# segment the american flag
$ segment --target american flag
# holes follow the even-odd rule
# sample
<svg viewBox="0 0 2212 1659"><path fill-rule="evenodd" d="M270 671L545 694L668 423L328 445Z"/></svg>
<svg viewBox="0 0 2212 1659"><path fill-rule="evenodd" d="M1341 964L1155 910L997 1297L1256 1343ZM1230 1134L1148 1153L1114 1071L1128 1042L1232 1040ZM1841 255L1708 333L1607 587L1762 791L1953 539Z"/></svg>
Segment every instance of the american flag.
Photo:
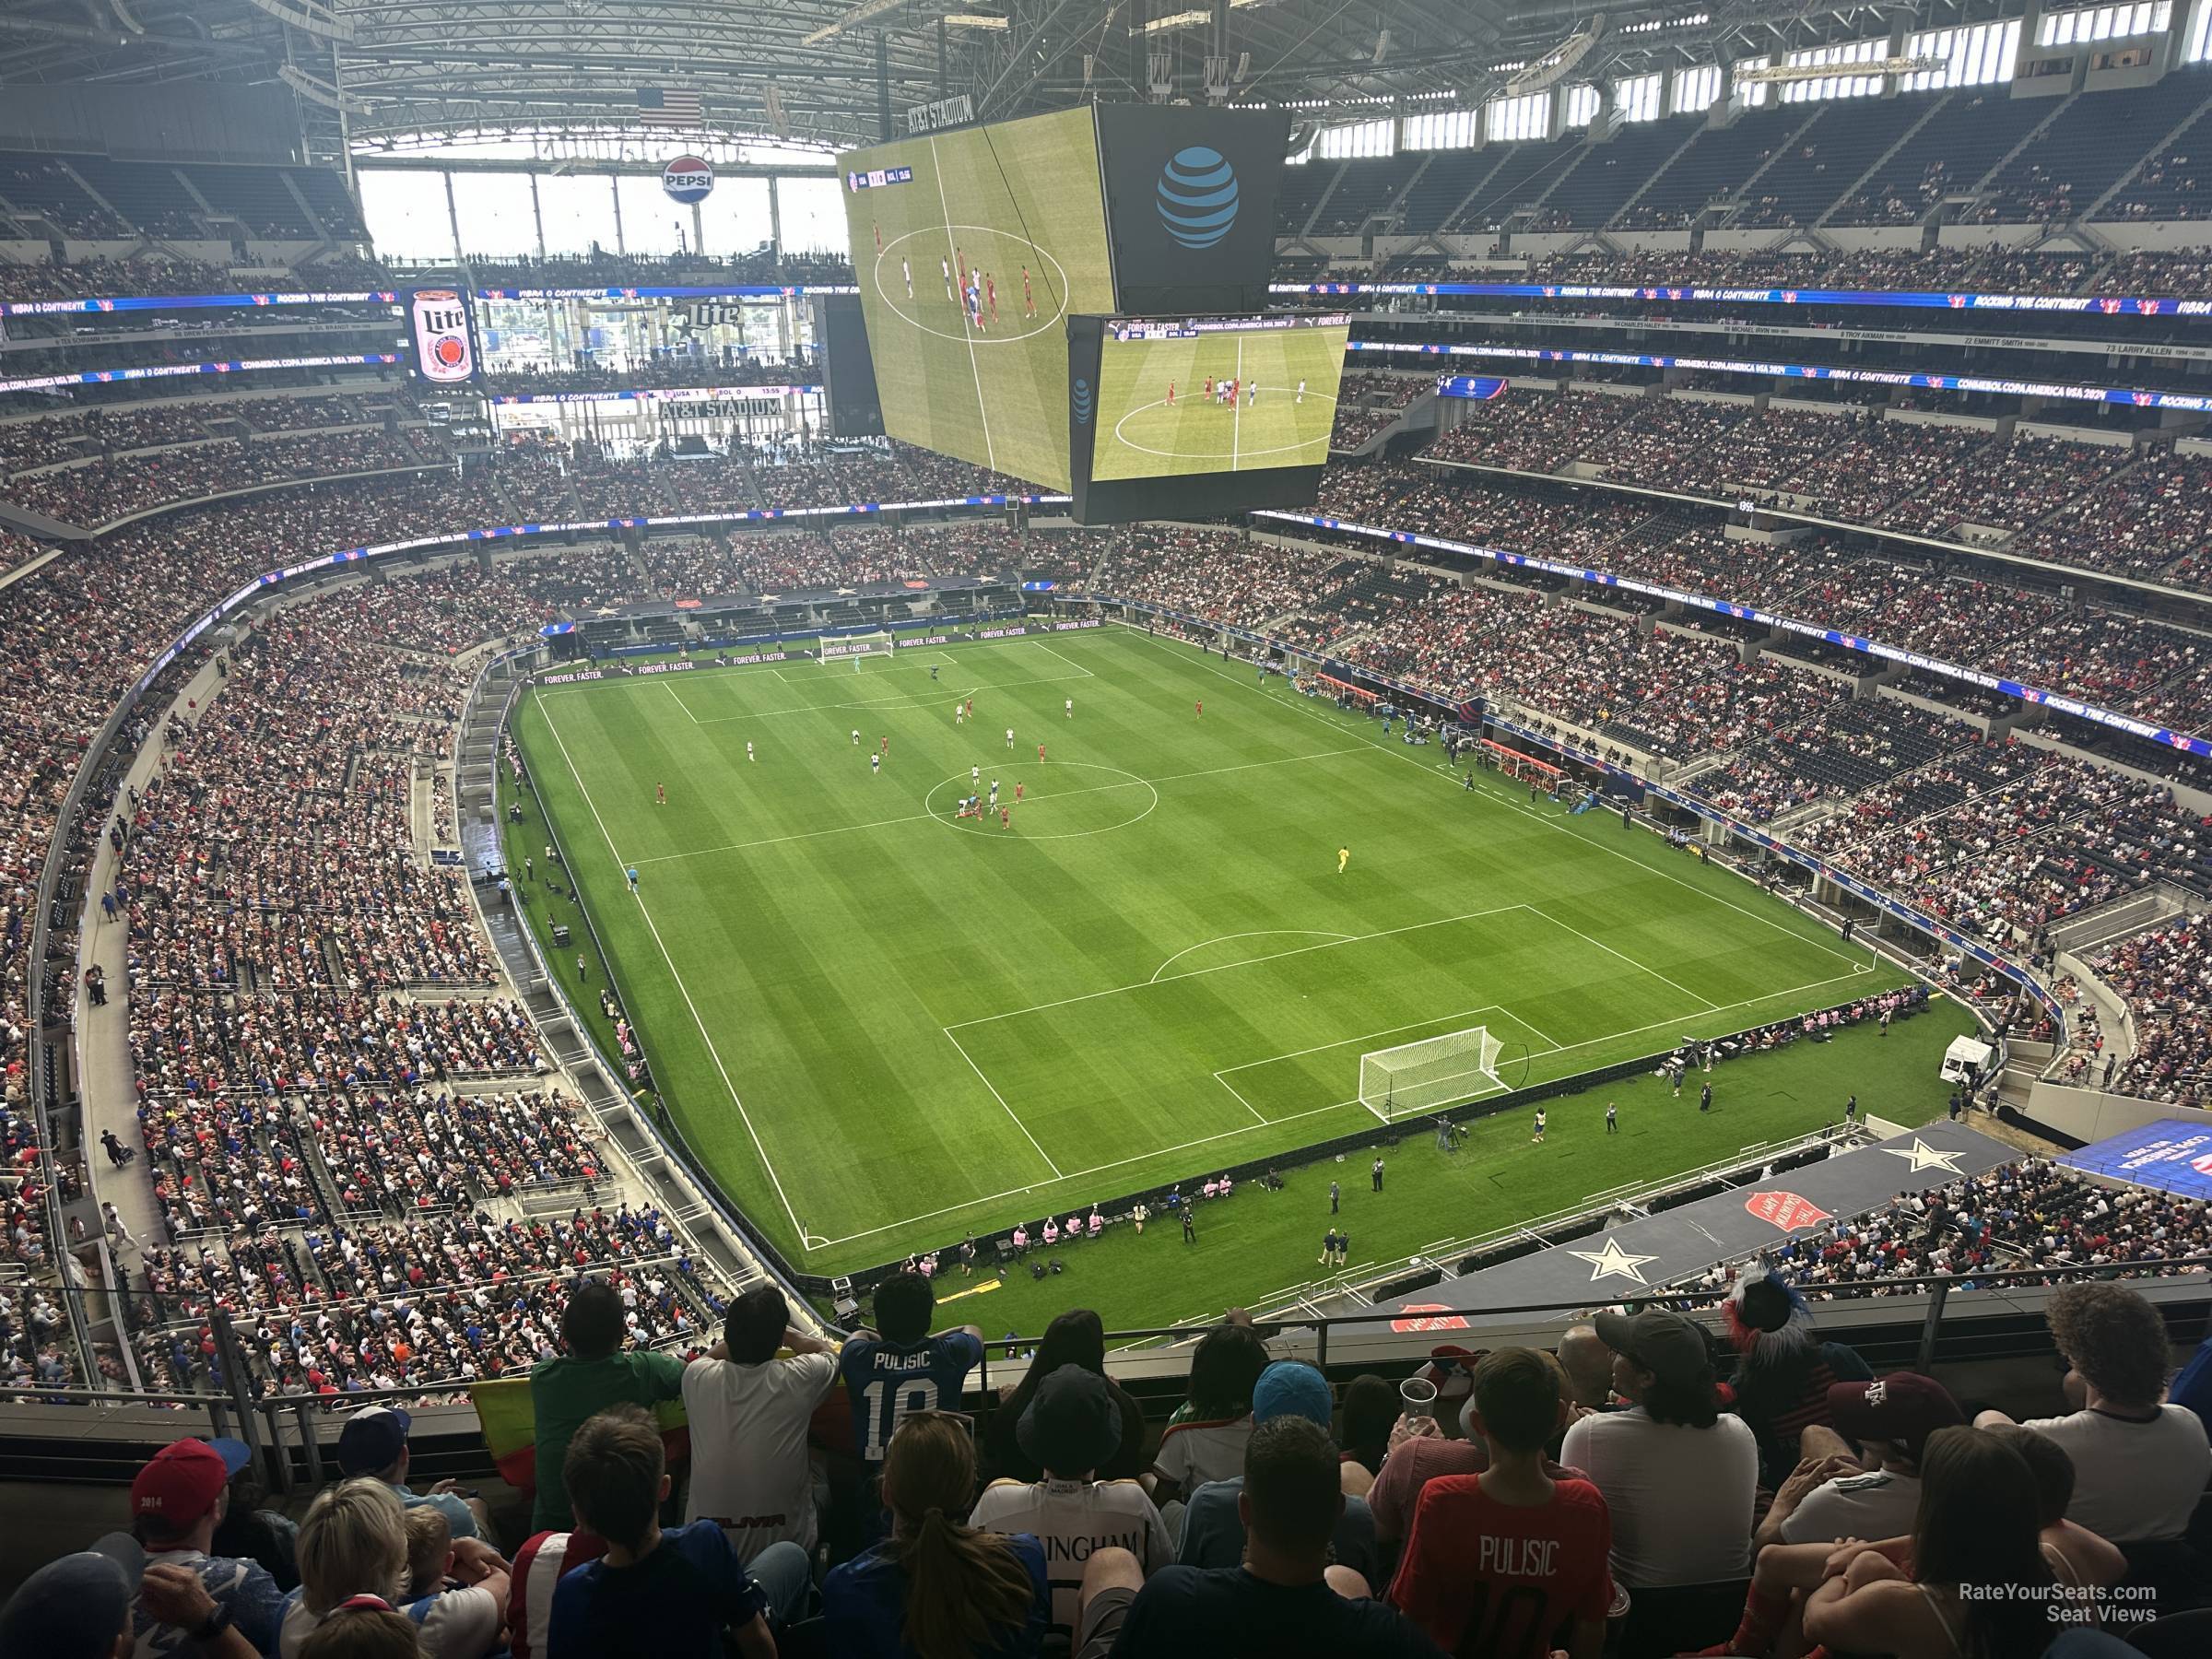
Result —
<svg viewBox="0 0 2212 1659"><path fill-rule="evenodd" d="M638 88L635 93L640 123L649 126L696 128L702 124L703 116L700 95L695 91L654 87Z"/></svg>

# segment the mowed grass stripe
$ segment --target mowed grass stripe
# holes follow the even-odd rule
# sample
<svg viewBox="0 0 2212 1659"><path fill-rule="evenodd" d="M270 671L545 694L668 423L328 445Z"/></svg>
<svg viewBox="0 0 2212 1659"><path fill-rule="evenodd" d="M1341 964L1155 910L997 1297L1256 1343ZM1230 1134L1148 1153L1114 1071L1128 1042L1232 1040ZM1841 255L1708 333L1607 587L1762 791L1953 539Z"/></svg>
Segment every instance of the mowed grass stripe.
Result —
<svg viewBox="0 0 2212 1659"><path fill-rule="evenodd" d="M1324 1110L1357 1092L1356 1053L1339 1090L1270 1094L1259 1125L1213 1071L1487 1004L1569 1046L1560 1074L1747 1021L1697 1008L1771 994L1783 1012L1841 995L1794 991L1851 968L1803 920L1738 887L1775 922L1685 883L1591 835L1593 828L1678 859L1605 817L1530 816L1502 793L1451 789L1352 722L1188 652L1117 631L948 649L962 676L978 681L976 721L955 727L950 691L865 722L837 707L702 728L685 711L773 709L807 673L846 682L907 676L903 665L681 676L677 700L623 679L548 699L595 806L623 854L806 836L643 866L644 892L633 901L612 859L594 860L584 800L547 760L543 707L526 707L518 725L540 790L568 841L660 1080L690 1145L763 1224L777 1231L770 1181L636 906L648 907L809 1236L852 1243L794 1253L806 1268L832 1271L980 1229L1361 1126L1360 1109ZM1411 928L1355 969L1319 949L1267 966L1168 980L1144 1020L1053 1018L1029 1043L977 1042L968 1021L1147 982L1166 964L1233 959L1228 936L1288 928L1361 936ZM930 790L973 765L1039 789L1008 830L974 833L923 816ZM1155 780L1159 806L1124 829L1045 841L1054 810L1090 814L1126 792L1050 793L1081 763ZM1490 934L1420 927L1442 916L1529 905ZM1058 659L1093 671L1066 684L1011 683ZM1006 1101L1003 1109L942 1030L950 1024ZM755 763L724 734L759 726ZM892 754L878 776L865 757L887 733ZM1071 1176L1058 1185L1023 1129ZM1631 959L1591 948L1563 921ZM1347 876L1335 874L1339 843L1355 853Z"/></svg>

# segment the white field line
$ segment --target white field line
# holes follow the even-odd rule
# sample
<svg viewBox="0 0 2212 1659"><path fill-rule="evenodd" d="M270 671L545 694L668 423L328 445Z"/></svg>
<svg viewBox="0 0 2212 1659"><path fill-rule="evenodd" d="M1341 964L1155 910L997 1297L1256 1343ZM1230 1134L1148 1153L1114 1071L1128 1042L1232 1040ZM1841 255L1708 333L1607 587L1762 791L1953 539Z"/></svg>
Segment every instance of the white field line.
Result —
<svg viewBox="0 0 2212 1659"><path fill-rule="evenodd" d="M1500 1005L1483 1005L1477 1007L1360 1034L1223 1068L1217 1076L1269 1065L1354 1043L1367 1042L1374 1039L1451 1020L1463 1019L1480 1013L1494 1011L1510 1014L1511 1010Z"/></svg>
<svg viewBox="0 0 2212 1659"><path fill-rule="evenodd" d="M1655 970L1639 962L1614 947L1531 904L1528 908L1546 920L1583 939L1588 944L1614 957L1633 968L1669 985L1710 1009L1715 1006L1706 998Z"/></svg>
<svg viewBox="0 0 2212 1659"><path fill-rule="evenodd" d="M665 678L660 681L661 686L692 721L694 724L700 724L698 718L683 701L676 692L670 680Z"/></svg>
<svg viewBox="0 0 2212 1659"><path fill-rule="evenodd" d="M1793 939L1845 961L1857 962L1858 957L1803 935L1728 898L1708 891L1593 838L1578 838L1590 847L1632 864L1709 901L1724 906ZM1397 746L1367 740L1364 746L1416 767L1427 776L1442 778L1457 788L1457 771L1437 770L1410 754L1396 753ZM1563 821L1529 809L1525 805L1492 795L1497 804L1537 819L1561 833L1569 832ZM1119 626L1131 635L1165 651L1177 642L1159 639L1124 622ZM1319 711L1300 708L1301 712L1335 728L1339 724ZM1233 683L1241 683L1238 677L1208 665L1205 670ZM1178 659L1188 663L1187 655Z"/></svg>
<svg viewBox="0 0 2212 1659"><path fill-rule="evenodd" d="M707 1027L643 900L634 890L639 908L670 975L690 1012L705 1045L747 1129L764 1170L768 1172L794 1231L804 1246L808 1235L797 1217ZM553 734L580 794L593 816L618 869L627 869L619 855L549 712L545 712L547 728Z"/></svg>
<svg viewBox="0 0 2212 1659"><path fill-rule="evenodd" d="M894 711L926 707L941 697L944 687L941 681L935 690L895 693L882 698L849 700L819 704L804 704L794 707L696 719L700 725L806 713L824 713L851 709ZM1091 676L1086 671L1079 674L1040 675L956 688L963 695L1036 684L1060 683ZM786 684L803 683L785 680Z"/></svg>
<svg viewBox="0 0 2212 1659"><path fill-rule="evenodd" d="M1552 1051L1564 1053L1699 1018L1709 1013L1728 1013L1846 981L1853 976L1846 974L1797 986L1775 990L1753 998L1711 1009L1691 1011L1630 1030L1611 1032ZM1032 1191L1035 1183L981 1195L854 1233L816 1241L810 1248L824 1250L990 1204ZM1251 1124L1063 1174L1063 1181L1077 1181L1142 1161L1253 1133L1264 1125ZM1361 1104L1357 1098L1267 1120L1268 1128ZM1500 1006L1510 1016L1511 1006Z"/></svg>
<svg viewBox="0 0 2212 1659"><path fill-rule="evenodd" d="M1260 1124L1268 1121L1232 1084L1229 1083L1226 1070L1217 1070L1212 1075Z"/></svg>
<svg viewBox="0 0 2212 1659"><path fill-rule="evenodd" d="M639 866L905 824L938 820L937 814L926 812L735 843L727 843L638 860ZM1369 746L1361 745L1347 748L1280 758L1277 759L1165 776L1152 780L1133 778L1112 783L1092 785L1030 797L1027 805L1034 806L1089 794L1139 787L1308 760L1315 760L1353 752Z"/></svg>
<svg viewBox="0 0 2212 1659"><path fill-rule="evenodd" d="M940 1028L1001 1108L1052 1171L1054 1178L1061 1178L1062 1173L1057 1165L1006 1102L1003 1096L949 1029Z"/></svg>
<svg viewBox="0 0 2212 1659"><path fill-rule="evenodd" d="M1510 904L1378 931L1360 935L1343 935L1319 945L1304 946L1173 975L1163 981L1149 980L1073 996L960 1022L949 1029L963 1029L1143 989L1159 982L1174 982L1184 978L1202 977L1294 956L1441 926L1496 914L1532 909L1524 904Z"/></svg>
<svg viewBox="0 0 2212 1659"><path fill-rule="evenodd" d="M995 472L996 467L983 392L981 385L972 325L966 313L965 298L956 297L956 303L961 312L960 326L971 359L972 379L977 397L979 419L985 444L989 470ZM944 217L948 256L956 254L957 251L941 167L938 162L936 138L933 135L930 140L931 165L939 187L941 211Z"/></svg>
<svg viewBox="0 0 2212 1659"><path fill-rule="evenodd" d="M1182 957L1213 945L1226 943L1243 938L1279 936L1298 936L1321 937L1341 943L1351 942L1353 936L1328 930L1288 929L1254 930L1214 937L1185 947L1165 959L1146 982L1149 984L1158 982L1168 968Z"/></svg>
<svg viewBox="0 0 2212 1659"><path fill-rule="evenodd" d="M1037 644L1039 648L1052 655L1076 671L1076 676L1082 677L1097 677L1092 671L1071 659L1047 642L1040 641L1031 642Z"/></svg>

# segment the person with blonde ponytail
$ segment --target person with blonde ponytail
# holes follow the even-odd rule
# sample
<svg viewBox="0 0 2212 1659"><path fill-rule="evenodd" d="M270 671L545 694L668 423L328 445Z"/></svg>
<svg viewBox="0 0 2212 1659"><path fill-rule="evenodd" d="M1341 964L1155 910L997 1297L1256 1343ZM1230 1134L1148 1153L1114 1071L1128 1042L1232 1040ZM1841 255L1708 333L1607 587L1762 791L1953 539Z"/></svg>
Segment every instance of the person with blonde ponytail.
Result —
<svg viewBox="0 0 2212 1659"><path fill-rule="evenodd" d="M977 1464L971 1427L956 1414L927 1410L906 1415L887 1447L881 1476L882 1498L893 1520L890 1538L830 1571L822 1586L829 1650L845 1659L1030 1659L1039 1652L1051 1616L1051 1596L1042 1546L1032 1535L997 1535L961 1524L975 1495Z"/></svg>

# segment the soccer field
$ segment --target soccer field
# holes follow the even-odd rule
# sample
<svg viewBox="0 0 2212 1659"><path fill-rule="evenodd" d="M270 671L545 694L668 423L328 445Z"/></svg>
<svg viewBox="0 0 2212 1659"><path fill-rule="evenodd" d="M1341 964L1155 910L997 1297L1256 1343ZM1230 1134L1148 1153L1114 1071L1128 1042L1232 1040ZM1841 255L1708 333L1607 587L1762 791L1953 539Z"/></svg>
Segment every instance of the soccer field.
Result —
<svg viewBox="0 0 2212 1659"><path fill-rule="evenodd" d="M524 701L515 727L665 1094L691 1148L802 1271L832 1274L1380 1124L1358 1100L1360 1053L1480 1024L1502 1040L1499 1087L1563 1077L1903 981L1788 908L1599 812L1574 818L1488 778L1472 793L1424 749L1182 644L1117 629L911 651L827 666L806 661L541 689ZM954 817L975 771L1011 805L1011 826ZM1806 1100L1804 1129L1829 1120L1834 1104ZM1594 1191L1655 1169L1591 1176Z"/></svg>
<svg viewBox="0 0 2212 1659"><path fill-rule="evenodd" d="M1081 108L1008 124L900 141L840 156L841 171L912 168L912 180L844 193L850 243L887 430L896 437L1056 489L1069 488L1067 316L1112 310L1112 287L1091 111ZM979 324L957 291L963 269L974 276L982 314Z"/></svg>
<svg viewBox="0 0 2212 1659"><path fill-rule="evenodd" d="M1257 329L1191 337L1103 343L1100 372L1100 435L1093 453L1093 477L1113 479L1325 464L1344 359L1345 328ZM1256 387L1256 396L1241 395L1234 406L1212 400L1204 390L1209 380Z"/></svg>

